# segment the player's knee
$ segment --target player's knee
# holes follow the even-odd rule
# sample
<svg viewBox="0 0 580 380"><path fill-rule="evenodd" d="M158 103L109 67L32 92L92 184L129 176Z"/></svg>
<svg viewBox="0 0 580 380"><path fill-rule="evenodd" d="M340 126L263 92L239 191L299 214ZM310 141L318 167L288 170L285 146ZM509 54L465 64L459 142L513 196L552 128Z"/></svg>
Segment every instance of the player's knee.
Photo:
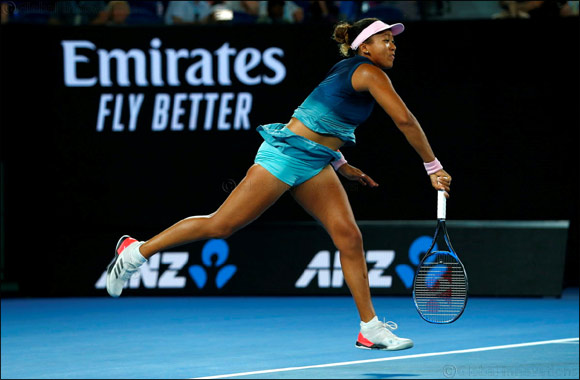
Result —
<svg viewBox="0 0 580 380"><path fill-rule="evenodd" d="M334 240L337 247L340 251L350 252L353 251L358 251L362 250L363 245L363 241L361 231L356 224L351 224L343 223L345 224L336 225L334 228Z"/></svg>
<svg viewBox="0 0 580 380"><path fill-rule="evenodd" d="M208 222L207 229L206 233L208 238L225 239L231 236L235 232L236 228L233 224L227 221L215 216L215 213L210 216Z"/></svg>
<svg viewBox="0 0 580 380"><path fill-rule="evenodd" d="M210 230L210 234L212 238L221 239L226 239L230 237L236 230L236 228L226 223L220 223L222 224L217 224Z"/></svg>
<svg viewBox="0 0 580 380"><path fill-rule="evenodd" d="M218 229L214 230L210 237L212 238L219 239L226 239L230 237L233 234L234 230L232 229L224 228L220 228L222 229Z"/></svg>

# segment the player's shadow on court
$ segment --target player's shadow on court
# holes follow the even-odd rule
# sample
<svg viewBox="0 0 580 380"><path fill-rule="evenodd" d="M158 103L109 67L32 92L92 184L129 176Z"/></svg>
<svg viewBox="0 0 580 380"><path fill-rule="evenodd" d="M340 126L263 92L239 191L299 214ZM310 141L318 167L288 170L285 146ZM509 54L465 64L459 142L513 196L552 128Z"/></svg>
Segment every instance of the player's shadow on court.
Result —
<svg viewBox="0 0 580 380"><path fill-rule="evenodd" d="M379 379L394 378L401 378L409 376L420 376L416 374L386 374L370 373L368 374L363 374L361 378Z"/></svg>

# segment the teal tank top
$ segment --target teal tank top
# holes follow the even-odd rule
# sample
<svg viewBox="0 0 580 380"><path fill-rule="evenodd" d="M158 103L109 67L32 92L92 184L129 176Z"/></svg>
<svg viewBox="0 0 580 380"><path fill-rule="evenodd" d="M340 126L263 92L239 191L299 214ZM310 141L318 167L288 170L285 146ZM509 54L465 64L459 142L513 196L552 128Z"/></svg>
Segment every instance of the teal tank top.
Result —
<svg viewBox="0 0 580 380"><path fill-rule="evenodd" d="M337 137L344 141L346 146L356 144L354 132L357 127L369 117L374 107L375 101L370 92L356 92L352 86L351 78L355 70L363 63L373 63L370 59L360 56L356 56L341 61L334 65L325 78L311 93L305 100L294 112L292 116L296 118L309 128L318 133Z"/></svg>

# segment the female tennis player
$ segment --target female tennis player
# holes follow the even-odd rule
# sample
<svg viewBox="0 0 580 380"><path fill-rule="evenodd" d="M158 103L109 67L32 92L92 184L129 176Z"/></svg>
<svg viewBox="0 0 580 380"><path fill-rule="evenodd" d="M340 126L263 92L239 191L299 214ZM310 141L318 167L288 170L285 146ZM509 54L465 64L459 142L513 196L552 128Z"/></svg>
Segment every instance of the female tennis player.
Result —
<svg viewBox="0 0 580 380"><path fill-rule="evenodd" d="M349 179L371 187L379 186L374 180L360 170L348 164L338 149L345 144L355 144L355 128L368 118L376 102L386 111L423 161L433 187L449 192L451 178L436 158L420 125L393 88L390 80L383 70L393 68L396 48L393 37L405 30L402 24L388 25L377 19L366 18L353 24L341 23L335 27L333 38L339 43L342 54L347 58L335 64L326 77L296 110L287 124L278 123L259 126L257 130L264 139L251 166L246 175L217 211L209 215L187 217L149 240L140 242L126 235L119 240L115 250L115 257L108 267L106 287L109 295L119 297L126 282L148 258L158 252L180 245L203 239L228 237L257 218L288 190L299 204L325 227L339 251L343 274L357 307L361 321L356 347L366 349L399 350L413 347L411 339L399 338L391 332L398 327L394 322L382 323L377 317L372 303L361 233L357 225L345 191L334 170Z"/></svg>

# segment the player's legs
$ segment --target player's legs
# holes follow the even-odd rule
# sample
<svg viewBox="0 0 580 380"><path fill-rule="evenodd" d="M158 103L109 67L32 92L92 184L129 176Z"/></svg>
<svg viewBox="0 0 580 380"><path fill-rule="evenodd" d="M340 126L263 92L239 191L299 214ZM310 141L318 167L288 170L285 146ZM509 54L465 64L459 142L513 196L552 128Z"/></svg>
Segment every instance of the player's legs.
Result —
<svg viewBox="0 0 580 380"><path fill-rule="evenodd" d="M356 343L356 348L367 349L394 350L408 349L414 345L410 339L397 337L390 331L398 328L394 322L381 323L375 314L371 299L367 270L361 233L356 223L345 191L337 176L331 166L327 166L316 176L291 190L293 196L312 216L321 222L330 235L335 245L340 252L341 265L344 277L354 299L361 319L360 330Z"/></svg>
<svg viewBox="0 0 580 380"><path fill-rule="evenodd" d="M290 186L278 179L260 165L254 164L248 171L246 176L236 187L217 211L209 215L189 217L180 221L144 243L139 249L141 254L147 259L157 252L179 245L199 240L211 238L225 238L250 223L257 218L277 200Z"/></svg>
<svg viewBox="0 0 580 380"><path fill-rule="evenodd" d="M291 193L297 202L310 214L316 219L320 221L331 237L336 247L340 252L341 265L345 280L354 299L360 315L361 321L368 322L376 315L372 304L368 279L367 267L364 255L362 236L356 222L345 190L331 166L327 166L316 176L292 189Z"/></svg>
<svg viewBox="0 0 580 380"><path fill-rule="evenodd" d="M248 171L246 176L234 190L216 212L206 216L195 216L184 219L175 224L146 242L140 242L126 235L122 237L117 244L114 257L107 268L106 287L109 294L114 297L119 297L126 283L130 278L151 256L160 251L179 245L207 238L225 238L254 220L258 217L282 195L290 186L278 179L260 165L254 164Z"/></svg>

